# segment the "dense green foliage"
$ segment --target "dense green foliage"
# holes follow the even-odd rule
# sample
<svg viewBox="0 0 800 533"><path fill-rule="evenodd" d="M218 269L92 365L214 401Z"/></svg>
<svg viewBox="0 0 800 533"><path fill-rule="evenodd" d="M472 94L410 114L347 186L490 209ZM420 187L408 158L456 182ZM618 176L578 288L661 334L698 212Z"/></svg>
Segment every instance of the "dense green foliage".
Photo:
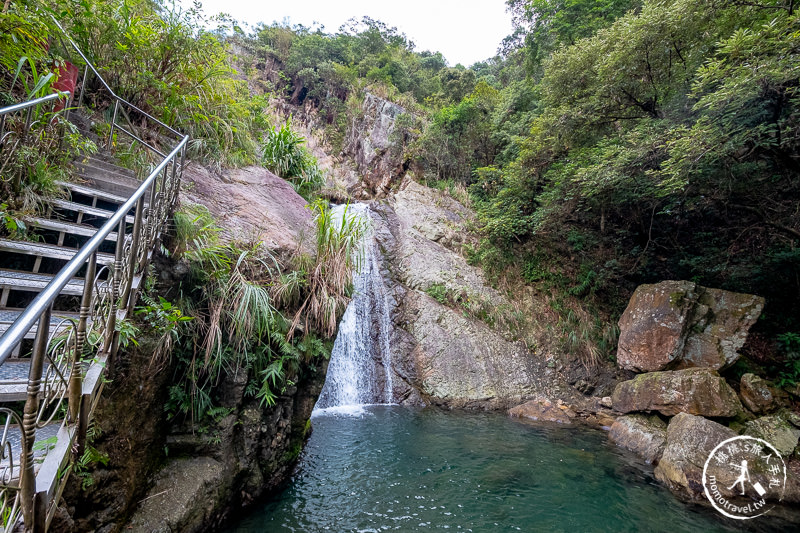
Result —
<svg viewBox="0 0 800 533"><path fill-rule="evenodd" d="M177 296L176 303L143 294L143 305L137 313L148 328L162 339L154 352L153 365L161 368L170 356L175 374L167 407L171 416L204 424L222 413L220 385L228 378L247 381L245 395L258 398L263 405L273 405L286 388L313 372L320 359L329 357L339 318L345 309L351 290L351 275L355 259L353 248L360 230L351 217L335 222L325 204L317 203L313 206L318 232L313 254L299 253L294 257L280 261L257 243L231 243L218 240L219 229L209 213L203 206L193 206L176 213L176 236L173 246L175 256L184 258L191 267L190 275L170 295Z"/></svg>
<svg viewBox="0 0 800 533"><path fill-rule="evenodd" d="M544 18L535 19L539 27L528 34L521 52L542 68L528 73L538 80L538 109L515 162L468 176L487 235L481 254L502 259L504 250L513 250L530 282L566 275L570 279L556 282L573 294L588 297L595 293L612 302L619 287L671 278L691 279L707 285L760 294L768 298L762 330L773 334L800 329L796 302L800 296L800 261L797 207L800 197L798 169L798 81L800 77L800 25L788 2L774 2L755 5L697 0L648 1L611 23L605 15L581 26L592 31L576 40L565 34L557 15L546 25L548 38L539 36ZM544 15L560 2L511 2ZM549 47L553 31L565 47ZM556 273L548 264L570 258Z"/></svg>
<svg viewBox="0 0 800 533"><path fill-rule="evenodd" d="M262 146L263 153L262 162L266 167L277 175L289 181L300 195L309 200L314 192L321 188L325 183L324 176L315 159L302 145L306 140L292 129L291 120L288 120L278 128L268 131Z"/></svg>
<svg viewBox="0 0 800 533"><path fill-rule="evenodd" d="M82 66L81 60L56 28L50 16L55 16L117 94L150 114L192 136L191 155L209 162L227 165L253 164L258 160L258 140L269 125L264 114L266 99L251 96L246 83L238 79L230 64L226 44L205 28L209 22L196 9L182 10L174 4L142 0L103 0L81 1L18 0L11 3L8 12L0 14L0 90L7 100L18 100L27 95L14 95L9 83L13 66L23 56L31 58L40 72L48 72L52 67L66 60ZM99 111L109 113L109 95L101 90L100 82L90 76L85 101ZM32 69L24 72L22 78L27 79L33 74ZM131 118L135 123L140 118L132 114ZM156 137L150 140L158 144L160 140Z"/></svg>

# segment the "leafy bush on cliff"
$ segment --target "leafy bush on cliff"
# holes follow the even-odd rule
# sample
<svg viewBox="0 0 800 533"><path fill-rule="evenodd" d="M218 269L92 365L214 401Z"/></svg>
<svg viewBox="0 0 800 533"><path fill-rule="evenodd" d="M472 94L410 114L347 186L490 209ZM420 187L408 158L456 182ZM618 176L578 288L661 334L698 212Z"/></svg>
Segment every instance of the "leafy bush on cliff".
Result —
<svg viewBox="0 0 800 533"><path fill-rule="evenodd" d="M291 183L296 192L309 201L312 195L325 184L325 180L315 158L301 145L306 141L303 137L292 130L291 119L288 120L278 128L274 128L269 130L262 144L262 161L265 167Z"/></svg>
<svg viewBox="0 0 800 533"><path fill-rule="evenodd" d="M351 217L335 221L325 203L317 202L312 206L317 224L316 245L313 252L280 262L258 243L221 242L217 227L208 211L200 206L187 207L176 215L177 225L174 253L188 261L192 272L180 290L182 297L175 305L194 320L179 322L185 333L173 341L176 373L168 407L173 417L181 415L193 423L202 423L217 406L217 388L224 379L237 375L248 376L247 394L258 399L265 405L272 405L285 388L298 380L318 358L329 356L338 321L350 297L352 271L356 263L355 246L360 231L358 223ZM145 316L159 315L159 309L142 309Z"/></svg>

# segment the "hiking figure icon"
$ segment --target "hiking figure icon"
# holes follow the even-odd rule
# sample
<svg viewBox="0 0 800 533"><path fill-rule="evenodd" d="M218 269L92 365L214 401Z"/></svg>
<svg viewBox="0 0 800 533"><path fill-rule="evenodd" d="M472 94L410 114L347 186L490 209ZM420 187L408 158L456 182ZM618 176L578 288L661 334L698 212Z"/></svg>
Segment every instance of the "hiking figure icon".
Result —
<svg viewBox="0 0 800 533"><path fill-rule="evenodd" d="M744 496L745 494L745 490L744 485L745 481L751 482L749 474L747 461L743 460L740 466L734 468L740 469L740 475L732 485L728 487L728 490L732 490L737 484L741 484L741 495Z"/></svg>

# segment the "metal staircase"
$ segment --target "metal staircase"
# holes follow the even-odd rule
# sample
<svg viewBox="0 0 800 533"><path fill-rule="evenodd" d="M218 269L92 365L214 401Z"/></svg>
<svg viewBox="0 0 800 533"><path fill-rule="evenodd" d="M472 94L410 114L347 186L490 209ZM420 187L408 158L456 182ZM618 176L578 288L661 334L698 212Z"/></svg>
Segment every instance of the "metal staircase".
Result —
<svg viewBox="0 0 800 533"><path fill-rule="evenodd" d="M59 24L54 21L71 47L68 51L84 69L79 95L55 94L0 109L0 158L7 157L30 139L32 110L38 112L62 98L81 103L89 75L98 78L104 98L113 104L113 115L106 145L110 148L116 132L133 146L146 151L154 165L148 176L140 181L133 172L111 163L109 153L77 160L71 181L58 182L65 196L45 199L46 208L41 214L24 219L29 230L26 241L0 238L0 521L0 532L22 529L35 532L47 531L75 458L84 452L86 433L103 386L103 370L116 359L120 339L119 326L132 312L139 286L168 216L177 200L188 138L116 95ZM74 104L67 103L67 111L47 118L50 124L65 124ZM142 131L156 132L157 146L144 141ZM133 126L130 116L135 116L139 128ZM58 136L58 126L47 131Z"/></svg>

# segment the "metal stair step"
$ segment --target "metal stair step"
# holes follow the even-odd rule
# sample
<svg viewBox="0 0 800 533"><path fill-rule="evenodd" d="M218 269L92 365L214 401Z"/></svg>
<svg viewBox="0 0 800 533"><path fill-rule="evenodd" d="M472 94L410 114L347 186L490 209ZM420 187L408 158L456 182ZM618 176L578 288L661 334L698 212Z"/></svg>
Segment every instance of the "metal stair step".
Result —
<svg viewBox="0 0 800 533"><path fill-rule="evenodd" d="M129 197L114 194L89 186L71 182L57 181L56 184L73 192L86 196L92 197L109 202L121 205L127 201Z"/></svg>
<svg viewBox="0 0 800 533"><path fill-rule="evenodd" d="M124 174L107 168L95 166L91 163L76 163L76 169L79 176L86 177L113 178L131 186L136 186L136 184L141 183L137 178L128 174Z"/></svg>
<svg viewBox="0 0 800 533"><path fill-rule="evenodd" d="M27 383L30 367L30 359L7 359L0 367L0 385L12 384L20 382L24 382Z"/></svg>
<svg viewBox="0 0 800 533"><path fill-rule="evenodd" d="M88 237L92 237L98 229L91 226L38 217L25 218L25 220L29 225L48 230ZM117 232L112 232L106 238L107 241L117 241Z"/></svg>
<svg viewBox="0 0 800 533"><path fill-rule="evenodd" d="M56 437L63 423L63 420L55 420L36 431L36 443L43 443L43 441L49 441ZM21 456L21 434L20 427L15 424L10 424L8 428L8 433L7 438L12 450L10 455L16 459ZM44 445L34 445L34 468L37 473L41 465L41 460L36 460L45 455L49 447ZM18 479L20 466L15 459L13 467L14 472L7 472L8 478L12 480ZM0 470L3 470L11 465L7 458L0 461ZM5 417L1 417L0 421L5 423Z"/></svg>
<svg viewBox="0 0 800 533"><path fill-rule="evenodd" d="M21 291L39 292L45 288L53 279L54 275L34 273L0 269L0 289L16 290ZM72 278L61 291L60 294L65 295L79 295L83 294L85 282L83 278ZM5 302L0 301L0 306L3 306Z"/></svg>
<svg viewBox="0 0 800 533"><path fill-rule="evenodd" d="M122 175L126 175L135 179L135 172L132 170L108 161L103 158L96 155L86 156L82 161L76 161L80 164L88 164L95 167L112 171Z"/></svg>
<svg viewBox="0 0 800 533"><path fill-rule="evenodd" d="M129 197L138 189L140 182L131 182L128 177L123 179L107 175L82 173L77 175L82 179L86 181L89 186L102 190L115 195Z"/></svg>
<svg viewBox="0 0 800 533"><path fill-rule="evenodd" d="M6 331L20 315L25 310L21 309L0 308L0 335L4 334ZM79 315L77 312L53 311L50 322L51 332L56 328L66 319L72 319L77 322ZM25 335L24 339L33 339L38 329L38 322ZM0 369L6 365L2 364Z"/></svg>
<svg viewBox="0 0 800 533"><path fill-rule="evenodd" d="M82 204L60 199L54 199L49 201L49 204L55 207L97 217L109 219L115 214L114 212L89 206ZM133 215L127 215L125 219L127 223L133 223L134 219Z"/></svg>
<svg viewBox="0 0 800 533"><path fill-rule="evenodd" d="M27 384L30 368L30 358L8 358L0 367L0 392L4 386L22 383ZM44 376L49 362L45 359L44 366ZM86 367L86 362L81 364ZM66 373L69 374L68 370Z"/></svg>
<svg viewBox="0 0 800 533"><path fill-rule="evenodd" d="M46 257L68 261L76 254L78 250L48 244L9 240L0 238L0 251L14 253L29 255ZM114 255L106 253L97 253L97 260L99 264L112 264L114 261Z"/></svg>

